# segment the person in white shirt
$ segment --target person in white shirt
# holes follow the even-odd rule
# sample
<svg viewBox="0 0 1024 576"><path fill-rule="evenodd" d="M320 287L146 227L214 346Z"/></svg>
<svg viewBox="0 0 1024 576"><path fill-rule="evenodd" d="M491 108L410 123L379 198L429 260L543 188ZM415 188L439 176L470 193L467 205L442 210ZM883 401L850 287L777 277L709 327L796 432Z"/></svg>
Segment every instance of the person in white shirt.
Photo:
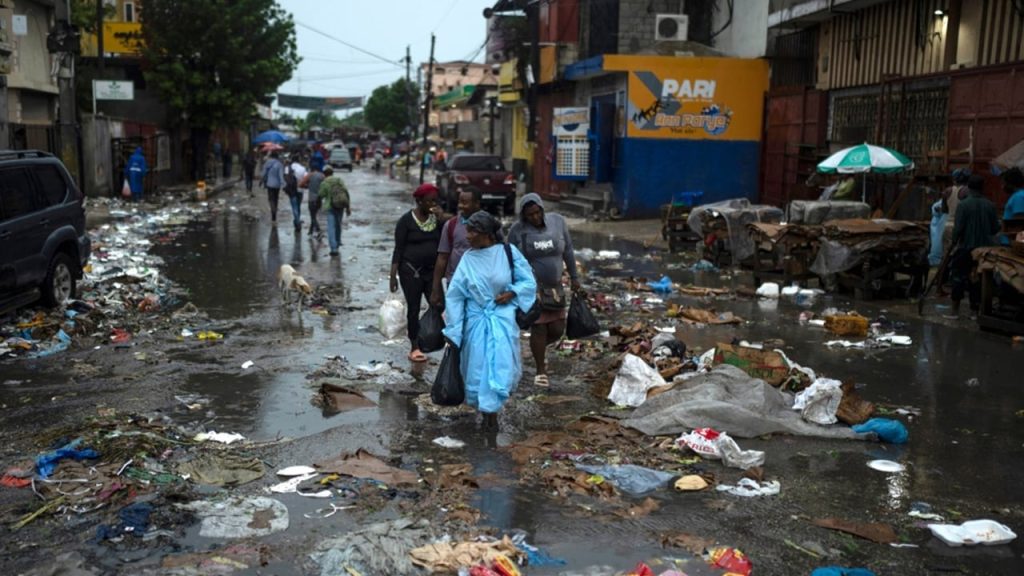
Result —
<svg viewBox="0 0 1024 576"><path fill-rule="evenodd" d="M301 207L305 189L301 189L298 185L304 178L307 172L306 168L295 158L287 167L285 173L285 191L289 198L293 215L293 222L296 232L300 232L302 223L301 218Z"/></svg>

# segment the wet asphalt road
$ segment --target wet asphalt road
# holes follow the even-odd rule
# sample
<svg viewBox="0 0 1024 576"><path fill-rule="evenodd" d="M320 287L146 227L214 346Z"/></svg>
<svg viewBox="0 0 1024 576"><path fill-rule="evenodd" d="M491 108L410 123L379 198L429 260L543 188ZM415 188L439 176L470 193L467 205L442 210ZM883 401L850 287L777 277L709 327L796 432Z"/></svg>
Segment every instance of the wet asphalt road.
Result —
<svg viewBox="0 0 1024 576"><path fill-rule="evenodd" d="M341 258L329 258L327 244L293 231L284 202L275 228L270 223L264 198L250 199L237 188L221 196L231 208L156 249L166 262L164 274L189 290L189 300L211 317L206 327L226 334L221 343L199 346L159 334L139 336L132 350L73 351L57 362L3 363L2 402L23 407L3 424L5 437L25 442L53 409L69 419L88 414L100 404L145 411L161 409L176 421L241 433L254 440L293 439L270 456L274 466L305 464L358 447L399 456L410 466L428 460L473 462L475 475L492 472L511 481L479 490L471 504L481 510L486 526L529 531L532 542L568 562L567 567L530 570L534 575L606 565L622 569L667 552L660 547L660 534L685 531L739 547L751 557L757 574L805 574L820 564L865 565L880 574L1024 574L1024 544L974 549L952 549L931 538L921 521L906 516L913 502L926 502L945 515L997 519L1020 533L1024 528L1020 486L1024 461L1023 390L1024 349L1012 347L1007 338L965 327L921 321L904 313L907 305L861 304L834 297L819 298L811 310L835 306L907 323L899 332L914 338L909 348L868 351L827 349L823 330L798 325L796 304L739 300L714 302L719 311L730 310L749 321L739 326L682 329L689 348L706 348L735 337L754 341L780 337L790 358L833 378L857 381L862 395L873 402L917 408L921 414L908 421L911 439L905 447L780 436L740 441L742 448L767 451L767 475L783 483L779 497L752 500L701 494L656 493L662 508L642 519L594 518L528 484L518 484L508 454L496 449L536 429L557 428L581 413L606 409L572 378L584 371L569 358L555 361L552 393L581 395L576 403L542 407L522 399L534 393L530 359L523 357L528 373L502 421L502 432L495 438L483 434L471 417L451 421L430 416L413 402L413 394L426 391L426 384L383 386L367 393L379 406L330 416L311 403L313 391L305 377L332 355L343 355L354 364L388 360L430 380L440 354L426 366L409 367L406 342L385 342L375 328L378 308L386 293L394 221L412 205L410 187L360 169L346 177L353 194L353 216L345 221ZM277 560L260 573L309 574L306 552L321 538L351 528L355 522L341 513L329 519L305 519L317 503L285 494L293 522L288 531L268 538ZM669 268L672 263L693 261L690 254L653 258L640 246L596 236L576 236L577 248L618 249L625 255L620 269L591 268L591 277L669 274L675 281L737 286L746 279ZM346 309L335 317L281 307L275 273L286 262L316 286L329 285L333 301ZM207 549L216 542L198 537L195 527L178 546L128 554L82 541L78 547L108 570L129 574L178 549ZM805 519L827 517L892 523L903 540L919 548L891 548L811 526ZM786 545L786 540L842 551L841 560L816 560ZM864 463L880 457L905 463L906 473L886 474L868 469ZM441 434L464 439L468 446L456 456L429 444ZM133 364L129 353L142 350L162 354L162 363ZM175 397L202 399L204 410L187 411ZM724 482L738 479L739 472L710 465ZM709 303L677 296L676 301L704 307ZM384 509L374 519L394 517L396 512ZM81 363L98 367L83 376ZM251 360L256 367L244 371L240 365Z"/></svg>

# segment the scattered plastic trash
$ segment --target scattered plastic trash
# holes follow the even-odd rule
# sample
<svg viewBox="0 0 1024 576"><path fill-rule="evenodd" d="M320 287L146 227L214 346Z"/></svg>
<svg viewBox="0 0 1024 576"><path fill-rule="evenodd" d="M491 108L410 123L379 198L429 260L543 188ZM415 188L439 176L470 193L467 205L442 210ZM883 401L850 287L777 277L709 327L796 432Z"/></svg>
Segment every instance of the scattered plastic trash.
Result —
<svg viewBox="0 0 1024 576"><path fill-rule="evenodd" d="M213 341L217 340L221 340L225 337L223 334L213 331L209 330L205 330L198 333L197 336L199 340L209 340Z"/></svg>
<svg viewBox="0 0 1024 576"><path fill-rule="evenodd" d="M753 566L748 557L739 550L731 547L717 547L708 550L705 560L714 567L722 568L728 571L728 574L743 576L750 576Z"/></svg>
<svg viewBox="0 0 1024 576"><path fill-rule="evenodd" d="M778 299L780 295L780 288L778 284L773 282L767 282L758 287L755 293L759 298Z"/></svg>
<svg viewBox="0 0 1024 576"><path fill-rule="evenodd" d="M576 467L585 472L599 476L615 485L624 492L636 496L652 491L663 486L675 476L670 473L630 464L620 465L585 465L576 463Z"/></svg>
<svg viewBox="0 0 1024 576"><path fill-rule="evenodd" d="M269 488L270 492L283 494L290 493L296 493L300 484L316 477L319 474L315 471L312 473L293 477L283 482L274 485Z"/></svg>
<svg viewBox="0 0 1024 576"><path fill-rule="evenodd" d="M60 460L70 458L75 460L92 459L98 458L99 454L94 450L90 448L78 448L82 442L80 438L68 443L52 452L41 455L37 457L35 466L37 474L42 478L47 478L55 471Z"/></svg>
<svg viewBox="0 0 1024 576"><path fill-rule="evenodd" d="M883 334L875 337L875 341L889 343L900 346L907 346L912 345L912 339L908 336L892 334Z"/></svg>
<svg viewBox="0 0 1024 576"><path fill-rule="evenodd" d="M954 547L980 545L990 546L1006 544L1016 539L1017 535L1008 527L996 521L985 519L964 522L960 525L944 524L929 524L928 527L934 536L950 546Z"/></svg>
<svg viewBox="0 0 1024 576"><path fill-rule="evenodd" d="M619 251L607 250L599 250L595 259L600 260L613 260L620 259L621 255Z"/></svg>
<svg viewBox="0 0 1024 576"><path fill-rule="evenodd" d="M674 484L674 488L679 491L698 491L707 488L709 484L706 479L698 475L687 475L679 478Z"/></svg>
<svg viewBox="0 0 1024 576"><path fill-rule="evenodd" d="M695 272L718 272L719 268L709 261L704 259L701 259L693 264L689 267L690 271Z"/></svg>
<svg viewBox="0 0 1024 576"><path fill-rule="evenodd" d="M765 461L765 452L753 450L741 450L736 442L727 434L722 432L715 441L716 446L723 462L727 466L746 470L763 465Z"/></svg>
<svg viewBox="0 0 1024 576"><path fill-rule="evenodd" d="M121 509L118 513L119 523L113 526L107 525L101 525L97 527L97 540L115 540L126 535L131 535L142 538L149 526L149 519L153 509L151 504L144 502L136 502Z"/></svg>
<svg viewBox="0 0 1024 576"><path fill-rule="evenodd" d="M872 418L865 422L852 426L853 431L860 434L869 433L875 433L884 442L892 444L905 444L908 440L909 434L904 424L896 420L884 418Z"/></svg>
<svg viewBox="0 0 1024 576"><path fill-rule="evenodd" d="M719 437L720 433L712 428L698 428L682 435L675 441L677 445L686 447L704 457L714 459L720 459L721 455L715 440Z"/></svg>
<svg viewBox="0 0 1024 576"><path fill-rule="evenodd" d="M666 385L665 381L657 370L650 366L640 358L632 354L626 354L622 361L622 365L614 381L607 399L619 406L638 407L646 401L648 389Z"/></svg>
<svg viewBox="0 0 1024 576"><path fill-rule="evenodd" d="M465 442L457 439L452 438L448 436L444 436L436 438L431 442L444 448L456 449L465 447Z"/></svg>
<svg viewBox="0 0 1024 576"><path fill-rule="evenodd" d="M434 573L453 573L465 566L483 564L490 566L496 563L504 570L515 570L511 572L494 572L500 576L518 576L519 572L508 558L518 559L524 555L512 542L510 538L506 537L501 540L485 542L473 541L454 542L442 541L415 548L409 552L413 564ZM504 562L498 559L503 558Z"/></svg>
<svg viewBox="0 0 1024 576"><path fill-rule="evenodd" d="M392 339L396 338L405 330L407 325L406 314L406 306L404 301L395 294L389 294L380 307L379 314L378 330L388 339Z"/></svg>
<svg viewBox="0 0 1024 576"><path fill-rule="evenodd" d="M566 561L562 559L553 557L543 550L530 544L526 541L527 535L524 531L516 531L512 536L512 542L522 551L527 555L527 565L532 567L555 566L565 565Z"/></svg>
<svg viewBox="0 0 1024 576"><path fill-rule="evenodd" d="M272 498L259 496L255 497L235 497L217 501L197 500L180 506L196 513L201 519L199 536L209 538L249 538L265 536L288 529L289 523L288 509L283 503Z"/></svg>
<svg viewBox="0 0 1024 576"><path fill-rule="evenodd" d="M235 433L223 433L214 431L197 433L193 438L194 441L199 442L211 441L226 444L231 444L238 441L244 441L245 437L243 435Z"/></svg>
<svg viewBox="0 0 1024 576"><path fill-rule="evenodd" d="M809 422L824 425L829 425L837 422L836 414L843 397L842 383L836 380L824 378L818 378L809 387L799 392L794 399L793 409L801 412L801 416Z"/></svg>
<svg viewBox="0 0 1024 576"><path fill-rule="evenodd" d="M427 520L416 520L404 518L373 524L361 530L345 532L339 536L318 542L315 552L310 556L319 568L318 574L325 576L345 575L355 576L415 574L419 570L412 564L410 553L412 549L436 538Z"/></svg>
<svg viewBox="0 0 1024 576"><path fill-rule="evenodd" d="M660 280L647 282L647 286L651 288L655 292L661 294L667 294L672 292L673 286L671 279L667 276L663 276Z"/></svg>
<svg viewBox="0 0 1024 576"><path fill-rule="evenodd" d="M777 481L770 481L760 482L747 478L743 478L738 481L736 485L720 484L716 486L716 490L729 493L736 496L751 497L770 496L779 494L781 489L781 484Z"/></svg>
<svg viewBox="0 0 1024 576"><path fill-rule="evenodd" d="M801 288L797 285L792 285L781 288L781 296L787 297L791 298L796 296L800 292Z"/></svg>
<svg viewBox="0 0 1024 576"><path fill-rule="evenodd" d="M863 568L850 568L830 566L816 568L811 572L811 576L876 576L875 573L870 570Z"/></svg>
<svg viewBox="0 0 1024 576"><path fill-rule="evenodd" d="M254 366L254 362L250 360L245 362L241 365L242 369L246 370Z"/></svg>
<svg viewBox="0 0 1024 576"><path fill-rule="evenodd" d="M872 469L888 473L898 473L905 470L905 466L897 462L889 460L878 459L867 462L867 465Z"/></svg>

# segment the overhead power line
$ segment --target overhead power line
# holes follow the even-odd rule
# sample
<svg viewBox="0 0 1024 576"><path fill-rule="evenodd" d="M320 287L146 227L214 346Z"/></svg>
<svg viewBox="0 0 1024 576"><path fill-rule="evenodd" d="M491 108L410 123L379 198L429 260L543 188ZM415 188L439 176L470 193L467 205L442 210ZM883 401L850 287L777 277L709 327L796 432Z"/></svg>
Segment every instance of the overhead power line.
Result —
<svg viewBox="0 0 1024 576"><path fill-rule="evenodd" d="M296 21L296 25L300 26L329 39L333 40L354 50L382 61L396 66L400 68L404 68L404 64L399 63L401 59L392 60L369 51L347 42L327 33L310 26L302 22Z"/></svg>

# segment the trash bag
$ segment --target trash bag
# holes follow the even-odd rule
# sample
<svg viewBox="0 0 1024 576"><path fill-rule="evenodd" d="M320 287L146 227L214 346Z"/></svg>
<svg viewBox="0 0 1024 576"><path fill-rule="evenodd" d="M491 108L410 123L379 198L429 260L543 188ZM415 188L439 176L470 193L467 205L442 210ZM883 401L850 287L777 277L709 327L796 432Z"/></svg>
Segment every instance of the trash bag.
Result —
<svg viewBox="0 0 1024 576"><path fill-rule="evenodd" d="M123 198L132 198L132 192L128 180L124 179L121 193Z"/></svg>
<svg viewBox="0 0 1024 576"><path fill-rule="evenodd" d="M600 325L587 304L586 299L584 294L573 293L567 317L566 330L566 336L571 339L576 339L583 338L600 333Z"/></svg>
<svg viewBox="0 0 1024 576"><path fill-rule="evenodd" d="M675 474L630 464L620 465L588 465L576 464L577 468L590 474L599 475L618 487L622 491L634 496L638 496L666 485L668 481L675 477Z"/></svg>
<svg viewBox="0 0 1024 576"><path fill-rule="evenodd" d="M397 338L407 326L405 303L396 295L392 294L387 296L380 308L379 322L378 329L386 338L391 339Z"/></svg>
<svg viewBox="0 0 1024 576"><path fill-rule="evenodd" d="M460 367L460 358L459 349L452 346L447 346L431 391L431 400L435 405L444 406L454 406L461 405L465 399L465 389Z"/></svg>
<svg viewBox="0 0 1024 576"><path fill-rule="evenodd" d="M883 418L873 418L864 423L852 426L853 431L860 434L867 433L875 433L884 442L894 444L903 444L907 442L909 434L906 428L902 422L895 420Z"/></svg>
<svg viewBox="0 0 1024 576"><path fill-rule="evenodd" d="M647 400L647 391L651 388L665 386L666 382L657 370L648 365L644 360L634 355L626 353L619 372L616 376L609 394L607 398L618 406L638 407Z"/></svg>
<svg viewBox="0 0 1024 576"><path fill-rule="evenodd" d="M445 343L442 331L445 325L440 309L430 306L419 319L419 330L417 344L419 349L425 353L433 352L442 349Z"/></svg>
<svg viewBox="0 0 1024 576"><path fill-rule="evenodd" d="M824 378L819 378L813 382L811 386L797 394L794 400L793 409L800 411L803 418L809 422L822 425L828 425L836 423L837 419L836 414L843 397L842 385L840 381Z"/></svg>

